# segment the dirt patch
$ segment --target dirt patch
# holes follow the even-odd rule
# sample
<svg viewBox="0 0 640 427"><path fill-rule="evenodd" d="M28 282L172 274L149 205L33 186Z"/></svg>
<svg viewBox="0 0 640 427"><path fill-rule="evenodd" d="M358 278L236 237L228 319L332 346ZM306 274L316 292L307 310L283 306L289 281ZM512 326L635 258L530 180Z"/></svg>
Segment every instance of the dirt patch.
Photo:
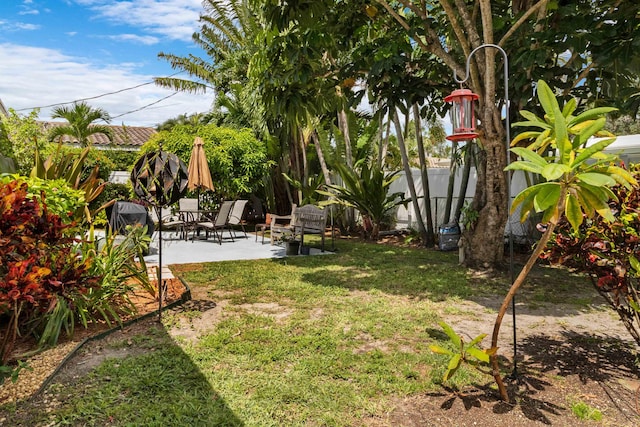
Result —
<svg viewBox="0 0 640 427"><path fill-rule="evenodd" d="M220 322L224 308L228 305L228 301L215 302L210 300L204 300L200 299L189 301L173 310L165 314L165 318L170 315L175 322L168 330L170 336L176 339L181 339L194 344L200 336L207 331L212 329Z"/></svg>
<svg viewBox="0 0 640 427"><path fill-rule="evenodd" d="M283 320L293 314L293 310L290 309L277 303L255 303L251 304L242 304L237 306L237 307L246 311L247 313L262 316L270 317L277 321Z"/></svg>

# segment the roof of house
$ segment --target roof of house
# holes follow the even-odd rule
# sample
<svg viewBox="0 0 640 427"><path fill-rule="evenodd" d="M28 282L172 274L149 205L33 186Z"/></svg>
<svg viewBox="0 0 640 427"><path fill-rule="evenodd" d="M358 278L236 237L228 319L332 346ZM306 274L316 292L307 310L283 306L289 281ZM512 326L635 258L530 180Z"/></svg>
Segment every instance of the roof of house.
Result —
<svg viewBox="0 0 640 427"><path fill-rule="evenodd" d="M157 132L154 128L146 127L106 125L112 129L114 136L114 140L113 145L109 140L106 135L99 133L91 135L89 138L95 147L116 145L118 147L133 147L138 148L150 139ZM46 122L41 122L46 132L56 126L66 126L67 122L59 122L50 121ZM78 143L69 136L63 136L63 142L70 143Z"/></svg>

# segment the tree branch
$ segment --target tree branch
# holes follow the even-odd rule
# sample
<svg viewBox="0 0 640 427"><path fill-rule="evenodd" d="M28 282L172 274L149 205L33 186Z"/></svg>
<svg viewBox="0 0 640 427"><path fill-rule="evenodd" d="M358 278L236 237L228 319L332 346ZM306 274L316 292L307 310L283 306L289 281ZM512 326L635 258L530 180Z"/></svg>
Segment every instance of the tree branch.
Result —
<svg viewBox="0 0 640 427"><path fill-rule="evenodd" d="M464 29L460 25L457 17L453 8L448 0L440 0L440 4L442 5L444 11L448 17L451 24L453 30L461 46L464 53L464 58L468 57L471 51L470 43L465 34ZM463 17L463 22L467 28L473 28L467 21L466 23Z"/></svg>
<svg viewBox="0 0 640 427"><path fill-rule="evenodd" d="M482 43L481 39L476 27L476 18L478 17L473 14L469 15L465 2L462 0L454 0L456 5L457 10L458 10L466 28L469 33L469 39L471 47L474 48L480 46Z"/></svg>
<svg viewBox="0 0 640 427"><path fill-rule="evenodd" d="M376 0L377 3L384 7L399 24L409 33L411 28L404 18L399 15L385 0ZM418 36L413 38L420 47L426 52L430 52L429 48Z"/></svg>
<svg viewBox="0 0 640 427"><path fill-rule="evenodd" d="M507 32L500 40L497 44L502 47L509 37L511 37L517 30L529 17L531 15L542 6L546 6L547 0L540 0L537 4L533 6L526 11ZM540 17L538 15L538 20Z"/></svg>
<svg viewBox="0 0 640 427"><path fill-rule="evenodd" d="M495 50L492 48L485 53L484 70L484 81L483 83L485 104L492 104L495 109L495 63ZM483 29L483 35L484 43L493 44L493 29L492 14L490 0L480 0L479 2L481 14L481 18Z"/></svg>
<svg viewBox="0 0 640 427"><path fill-rule="evenodd" d="M413 38L423 51L431 53L441 59L442 61L459 75L464 75L464 67L457 63L453 56L443 48L439 40L438 34L427 24L429 23L423 21L427 39L429 44L426 43L418 37ZM411 28L407 22L392 8L386 0L374 0L379 4L386 9L397 22L408 32L409 32Z"/></svg>
<svg viewBox="0 0 640 427"><path fill-rule="evenodd" d="M591 63L586 67L584 69L574 81L571 87L572 88L565 89L563 92L564 95L566 95L573 89L577 86L579 82L586 78L586 77L591 70L595 67L595 63Z"/></svg>
<svg viewBox="0 0 640 427"><path fill-rule="evenodd" d="M414 12L419 17L423 20L427 20L427 14L425 9L424 8L420 9L415 6L411 1L405 0L399 0L403 5L404 6ZM425 5L422 2L421 6Z"/></svg>

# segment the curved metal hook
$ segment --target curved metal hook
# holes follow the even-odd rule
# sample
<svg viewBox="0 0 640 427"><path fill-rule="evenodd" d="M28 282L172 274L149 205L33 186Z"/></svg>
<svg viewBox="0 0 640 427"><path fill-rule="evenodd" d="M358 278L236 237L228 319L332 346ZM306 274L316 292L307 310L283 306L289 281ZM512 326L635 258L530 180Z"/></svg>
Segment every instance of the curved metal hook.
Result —
<svg viewBox="0 0 640 427"><path fill-rule="evenodd" d="M467 58L466 63L465 77L463 80L459 80L455 71L453 72L453 76L455 81L460 84L465 83L469 79L470 75L470 61L473 56L478 50L489 47L499 50L502 54L505 61L505 70L509 69L508 68L508 60L507 55L503 48L498 45L494 44L484 44L479 46L472 50Z"/></svg>
<svg viewBox="0 0 640 427"><path fill-rule="evenodd" d="M505 116L507 147L507 164L509 164L509 158L508 153L510 141L510 124L508 104L509 104L508 79L508 57L504 49L498 45L487 43L479 46L472 50L467 58L466 63L465 77L462 81L458 79L455 70L453 72L454 79L457 83L462 84L468 80L470 76L470 61L473 55L479 50L485 48L493 48L498 50L501 52L504 59L504 99L507 110Z"/></svg>

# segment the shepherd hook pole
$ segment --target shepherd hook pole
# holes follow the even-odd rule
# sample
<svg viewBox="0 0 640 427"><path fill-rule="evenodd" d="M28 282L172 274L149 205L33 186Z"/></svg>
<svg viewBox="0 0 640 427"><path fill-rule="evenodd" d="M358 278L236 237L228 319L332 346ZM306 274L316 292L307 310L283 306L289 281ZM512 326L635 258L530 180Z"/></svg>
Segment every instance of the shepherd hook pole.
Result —
<svg viewBox="0 0 640 427"><path fill-rule="evenodd" d="M467 58L466 63L465 78L459 81L454 69L454 80L460 84L464 83L469 79L470 69L470 61L475 52L484 48L493 48L500 51L504 60L504 100L506 108L505 118L506 150L506 163L508 167L510 163L509 149L510 145L510 129L508 79L508 56L502 47L494 44L483 44L472 50ZM507 206L507 221L509 241L509 260L511 284L515 281L514 261L513 235L509 211L511 200L511 175L507 170L506 175L506 183L508 191ZM516 380L518 376L517 367L517 343L516 320L516 312L515 295L512 300L513 340L513 371L510 377L512 380Z"/></svg>

